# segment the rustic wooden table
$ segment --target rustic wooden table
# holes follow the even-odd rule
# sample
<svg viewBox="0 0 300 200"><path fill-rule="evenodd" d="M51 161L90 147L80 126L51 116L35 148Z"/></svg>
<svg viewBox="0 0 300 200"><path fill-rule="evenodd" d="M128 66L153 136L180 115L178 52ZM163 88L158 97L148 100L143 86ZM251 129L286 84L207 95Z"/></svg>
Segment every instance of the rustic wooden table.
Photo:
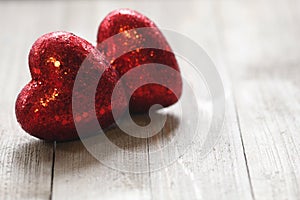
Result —
<svg viewBox="0 0 300 200"><path fill-rule="evenodd" d="M178 1L47 1L0 1L0 8L0 92L0 199L158 199L300 199L300 49L300 1L292 0L239 1L235 0L217 1L218 0ZM105 15L112 10L120 7L130 7L147 15L161 27L174 30L190 37L202 46L216 64L222 77L226 92L226 116L221 138L211 152L205 157L200 157L198 146L194 145L178 160L166 168L152 173L138 174L119 172L103 165L90 155L79 141L64 143L47 143L34 138L25 133L16 122L14 111L14 102L19 91L30 79L27 61L28 52L33 42L42 34L57 30L71 31L95 44L98 25ZM131 148L135 145L132 139L123 148ZM147 150L149 143L138 146ZM152 143L159 143L161 139L157 138Z"/></svg>

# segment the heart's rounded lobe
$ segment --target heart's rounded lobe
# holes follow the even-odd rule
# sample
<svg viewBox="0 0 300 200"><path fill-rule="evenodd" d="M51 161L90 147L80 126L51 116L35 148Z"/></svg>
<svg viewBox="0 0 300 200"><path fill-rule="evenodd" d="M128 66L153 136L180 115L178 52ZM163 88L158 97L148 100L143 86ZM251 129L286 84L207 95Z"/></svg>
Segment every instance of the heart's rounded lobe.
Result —
<svg viewBox="0 0 300 200"><path fill-rule="evenodd" d="M155 74L154 80L159 80L164 79L163 81L172 85L172 88L167 88L161 85L151 83L138 88L130 97L130 109L132 112L139 113L147 112L152 105L159 104L165 107L169 106L178 101L182 91L182 81L178 64L169 44L161 32L151 20L145 16L131 9L119 9L108 14L99 26L97 38L97 48L104 53L113 68L117 70L120 74L122 76L131 69L146 64L151 64L156 71L150 74ZM155 64L161 64L170 67L176 71L174 73L165 75L166 71ZM132 82L126 81L124 84L127 91L135 87ZM140 79L148 79L150 75L146 72L142 71L140 73ZM148 29L142 29L146 27ZM121 56L118 56L121 52Z"/></svg>
<svg viewBox="0 0 300 200"><path fill-rule="evenodd" d="M15 110L17 119L24 130L30 134L36 137L47 140L66 141L78 138L74 121L76 121L76 125L85 127L87 137L95 131L95 127L90 126L95 112L98 120L102 128L110 126L114 121L111 111L111 96L113 89L119 78L118 72L109 67L102 54L87 41L71 33L65 32L53 32L41 36L33 45L30 51L29 58L29 65L32 79L22 90L17 98ZM88 69L84 74L87 78L82 80L80 89L74 92L78 100L76 106L83 108L80 113L73 114L72 105L73 86L78 72L83 63L88 64ZM89 80L100 80L95 92L95 105L88 105L91 101L84 95L92 88ZM121 115L127 105L115 103L118 113ZM119 91L120 99L125 98L124 91Z"/></svg>

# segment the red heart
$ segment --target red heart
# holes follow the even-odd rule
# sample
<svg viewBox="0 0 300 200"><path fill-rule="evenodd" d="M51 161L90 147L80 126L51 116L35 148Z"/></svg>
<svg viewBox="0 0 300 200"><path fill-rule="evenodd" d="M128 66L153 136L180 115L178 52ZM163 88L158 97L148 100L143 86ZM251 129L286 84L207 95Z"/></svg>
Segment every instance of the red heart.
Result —
<svg viewBox="0 0 300 200"><path fill-rule="evenodd" d="M99 51L86 41L70 33L64 32L54 32L41 36L33 45L29 57L29 65L32 79L23 89L19 95L16 102L16 116L23 129L32 135L42 139L62 141L71 140L78 137L74 123L74 119L78 125L86 126L87 134L93 131L93 127L89 127L93 110L88 110L73 117L72 110L72 92L75 79L80 66L86 58L90 68L87 75L89 79L94 79L98 80L101 72L104 72L99 82L95 97L97 118L102 128L106 128L114 122L111 110L111 95L114 87L119 78L118 72L110 68ZM84 94L77 94L80 101L81 106L86 106L87 99ZM125 109L125 105L119 105L115 108L121 113ZM83 82L83 89L88 90L90 86ZM120 90L120 98L126 96Z"/></svg>
<svg viewBox="0 0 300 200"><path fill-rule="evenodd" d="M151 106L155 104L159 104L166 107L177 102L182 90L182 82L177 62L167 41L155 24L145 16L135 11L128 9L120 9L114 11L107 15L100 25L98 30L97 43L98 43L97 48L107 56L107 58L112 58L124 49L129 49L132 47L137 47L133 51L127 52L123 52L124 54L116 59L112 59L111 62L112 67L118 71L122 77L123 75L131 69L144 64L155 63L166 65L178 71L178 73L168 74L167 80L165 77L165 82L172 82L174 94L169 88L156 84L151 84L145 85L136 90L131 97L130 104L131 111L136 112L147 112ZM120 38L112 39L108 42L106 42L107 39L119 33L126 33ZM156 79L162 74L164 74L164 70L158 70L154 73ZM124 83L127 89L134 87L130 81ZM140 77L142 79L146 79L149 74L141 72ZM151 27L151 29L141 30L136 28ZM146 48L150 46L156 46L161 48ZM128 31L133 29L137 31Z"/></svg>

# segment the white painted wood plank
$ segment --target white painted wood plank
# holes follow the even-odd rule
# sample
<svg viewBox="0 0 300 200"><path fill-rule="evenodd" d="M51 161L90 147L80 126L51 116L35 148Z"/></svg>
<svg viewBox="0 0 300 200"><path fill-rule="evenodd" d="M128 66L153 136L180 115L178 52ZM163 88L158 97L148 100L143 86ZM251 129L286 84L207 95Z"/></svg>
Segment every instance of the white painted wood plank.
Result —
<svg viewBox="0 0 300 200"><path fill-rule="evenodd" d="M300 177L300 159L299 155L300 145L299 126L300 122L299 87L300 64L299 55L299 30L295 18L291 17L290 12L299 15L297 7L289 7L286 1L251 1L240 3L227 2L222 4L219 21L222 21L223 27L219 30L224 36L224 51L228 58L228 64L231 68L239 117L247 161L254 193L255 199L299 199L300 193L299 181Z"/></svg>
<svg viewBox="0 0 300 200"><path fill-rule="evenodd" d="M57 144L56 148L53 187L53 199L131 199L151 199L149 183L150 180L148 174L140 174L124 173L103 164L96 159L88 152L80 141L74 141L76 142L62 143ZM65 27L70 31L71 30L75 33L79 33L91 42L95 44L97 29L102 19L111 11L116 8L115 2L98 2L75 2L64 10L64 14L67 20L63 22ZM113 129L106 134L113 142L117 144L126 151L134 152L130 161L135 162L138 156L134 157L139 153L143 153L147 155L147 140L137 140L124 134L118 129ZM111 149L111 155L106 155L112 160L116 162L120 162ZM124 154L129 155L125 151Z"/></svg>
<svg viewBox="0 0 300 200"><path fill-rule="evenodd" d="M29 70L27 64L27 57L32 41L33 35L31 31L36 30L41 26L36 26L37 21L35 16L30 16L27 12L33 11L27 6L21 6L15 2L1 2L0 11L0 25L1 29L0 34L0 42L1 46L0 53L0 89L1 93L0 102L0 193L0 199L49 199L51 192L51 176L53 156L53 144L44 142L34 138L25 133L16 122L14 110L14 105L16 97L21 88L30 80Z"/></svg>
<svg viewBox="0 0 300 200"><path fill-rule="evenodd" d="M227 67L223 62L224 57L220 47L215 16L217 14L212 3L203 1L190 4L191 8L188 8L186 13L182 15L191 20L191 24L182 22L172 28L180 27L183 32L188 35L201 45L209 54L216 64L223 79L226 95L226 118L224 124L224 129L219 141L210 154L203 158L200 153L201 151L201 146L197 145L198 140L177 163L161 171L151 174L151 179L153 195L157 199L252 199L251 190L244 158L239 129L237 123L234 102L231 91L231 83L227 74ZM158 139L157 146L162 145ZM197 12L189 12L192 10L197 10ZM180 7L185 7L182 3Z"/></svg>
<svg viewBox="0 0 300 200"><path fill-rule="evenodd" d="M53 196L54 199L93 199L97 198L106 199L151 199L149 189L149 179L147 174L137 174L125 173L105 166L92 156L85 148L80 141L74 142L57 144L55 160L55 166ZM128 140L128 137L124 136L120 136L121 131L112 131L109 133L111 140L122 145L125 150L139 152L146 151L147 147L145 142L141 144L136 141ZM115 155L106 155L110 156L118 162L117 158L112 157ZM135 161L133 157L132 162Z"/></svg>
<svg viewBox="0 0 300 200"><path fill-rule="evenodd" d="M196 199L251 199L251 193L238 127L236 121L235 111L230 92L230 86L227 86L228 103L228 110L226 116L225 129L220 142L206 158L203 158L198 155L199 149L196 145L181 159L169 167L160 171L149 174L141 174L135 175L114 171L104 166L91 157L79 142L67 143L58 144L56 150L54 183L53 195L54 199L67 198L73 199L92 198L94 197L118 199L122 198L129 199L179 199L183 198ZM162 27L176 30L191 37L208 49L209 53L214 55L213 59L221 63L218 56L215 31L213 16L210 3L201 1L188 4L177 2L172 2L172 10L165 16L165 10L169 7L169 2L164 3L160 2L129 3L111 2L105 2L90 4L90 9L97 14L90 14L91 19L84 17L81 22L86 24L90 21L97 25L106 13L118 7L131 7L145 13ZM74 4L66 15L78 15L78 10L82 8L89 8L89 7L80 3ZM154 140L149 140L150 148L161 145L161 140ZM179 9L188 6L180 18L176 17ZM83 31L85 35L92 36L92 33L79 27L77 31ZM147 151L147 143L143 143L139 151ZM135 147L134 142L129 140L125 147ZM199 19L197 25L188 22ZM70 22L74 28L78 23ZM91 15L96 15L98 22L95 22L95 16ZM93 30L95 35L97 30ZM225 84L229 84L228 79ZM70 23L66 26L71 27Z"/></svg>
<svg viewBox="0 0 300 200"><path fill-rule="evenodd" d="M7 108L1 112L2 127L1 146L5 153L4 163L12 163L1 166L1 193L5 198L16 192L12 197L47 198L50 191L51 145L39 142L26 135L14 122L13 105L16 94L29 79L27 64L27 54L30 46L39 35L54 30L70 30L93 42L99 21L111 10L118 7L131 7L145 13L161 26L181 31L203 45L221 69L226 74L225 67L230 66L241 125L242 133L255 199L296 199L299 195L299 130L299 60L298 56L299 48L298 36L300 31L297 25L299 21L297 9L300 5L290 6L282 1L262 2L258 1L241 3L234 1L216 2L211 9L211 4L204 1L191 3L177 23L165 19L175 19L178 9L170 10L168 18L164 15L169 3L141 3L97 2L89 3L79 2L72 4L56 2L50 3L9 4L8 7L0 7L2 15L18 22L1 24L1 45L15 47L6 49L1 55L1 67L10 64L10 72L0 71L1 83L11 87L1 87L1 91L7 98L0 98L1 108ZM53 197L59 199L65 197L79 199L92 197L120 199L181 198L185 197L203 199L229 199L251 199L251 189L243 156L243 148L240 140L230 82L224 74L224 80L228 97L225 129L220 141L213 151L204 159L197 155L198 147L193 147L175 164L159 172L139 175L125 174L105 167L92 158L79 142L62 143L57 146ZM27 158L43 164L28 169ZM20 167L18 178L14 178L16 173L10 168L16 164ZM135 142L129 140L123 148L136 147ZM137 150L142 151L148 150L145 141ZM199 24L196 28L191 22L199 17ZM178 2L177 9L189 5ZM220 23L215 24L214 15L219 16ZM20 9L17 16L13 15L16 7ZM150 148L160 145L160 141L155 142ZM72 13L76 13L76 22L73 21ZM29 156L24 156L21 152L26 151ZM223 48L219 49L219 43L224 44ZM12 31L17 37L11 37Z"/></svg>
<svg viewBox="0 0 300 200"><path fill-rule="evenodd" d="M34 139L26 135L14 125L14 128L9 128L1 126L0 147L1 152L0 157L0 199L49 199L51 188L51 183L52 155L53 145L50 143L46 143ZM2 116L1 117L1 122L8 122Z"/></svg>

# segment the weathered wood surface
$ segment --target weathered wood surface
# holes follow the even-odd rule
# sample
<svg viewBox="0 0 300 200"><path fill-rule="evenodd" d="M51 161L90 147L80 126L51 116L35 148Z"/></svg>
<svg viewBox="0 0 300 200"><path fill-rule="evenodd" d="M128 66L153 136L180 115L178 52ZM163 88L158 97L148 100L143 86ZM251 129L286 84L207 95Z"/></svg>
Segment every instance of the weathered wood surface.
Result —
<svg viewBox="0 0 300 200"><path fill-rule="evenodd" d="M31 30L37 30L37 19L31 17L26 14L28 10L18 9L17 4L7 3L1 2L0 11L1 19L0 23L1 29L0 33L1 55L0 64L1 68L0 79L0 89L1 93L0 102L0 166L0 199L49 199L51 192L51 182L53 163L53 144L43 142L30 136L23 131L17 123L14 112L14 104L16 97L22 86L29 81L29 71L27 65L27 56L28 48L34 39ZM21 17L14 16L18 13Z"/></svg>
<svg viewBox="0 0 300 200"><path fill-rule="evenodd" d="M132 2L104 1L44 2L34 1L0 2L0 47L0 87L1 91L0 104L0 199L150 199L300 199L300 145L299 126L300 122L299 89L300 68L299 15L300 3L296 1L240 1L230 0L226 1L172 1ZM156 172L137 174L121 172L110 168L97 161L84 147L80 141L54 144L40 141L27 135L17 124L14 115L14 101L19 91L30 79L27 63L27 56L30 47L37 37L47 32L58 30L71 31L95 44L96 33L99 23L108 12L118 7L130 7L148 15L161 27L177 31L190 37L204 48L217 65L223 80L226 94L226 115L222 134L218 142L211 152L204 157L200 155L201 148L196 141L178 161ZM147 153L163 146L170 138L161 133L150 139L138 140L123 134L116 128L106 134L124 150ZM162 132L170 132L177 122L175 118L170 118ZM117 162L119 158L111 155L110 159ZM138 156L132 156L132 162L137 161ZM155 159L149 156L149 163Z"/></svg>
<svg viewBox="0 0 300 200"><path fill-rule="evenodd" d="M300 199L300 157L299 153L300 147L299 133L300 115L300 59L299 54L300 50L299 33L299 1L278 1L254 3L248 2L244 3L228 2L218 6L219 11L220 29L224 42L224 50L233 80L233 86L245 153L255 199Z"/></svg>

